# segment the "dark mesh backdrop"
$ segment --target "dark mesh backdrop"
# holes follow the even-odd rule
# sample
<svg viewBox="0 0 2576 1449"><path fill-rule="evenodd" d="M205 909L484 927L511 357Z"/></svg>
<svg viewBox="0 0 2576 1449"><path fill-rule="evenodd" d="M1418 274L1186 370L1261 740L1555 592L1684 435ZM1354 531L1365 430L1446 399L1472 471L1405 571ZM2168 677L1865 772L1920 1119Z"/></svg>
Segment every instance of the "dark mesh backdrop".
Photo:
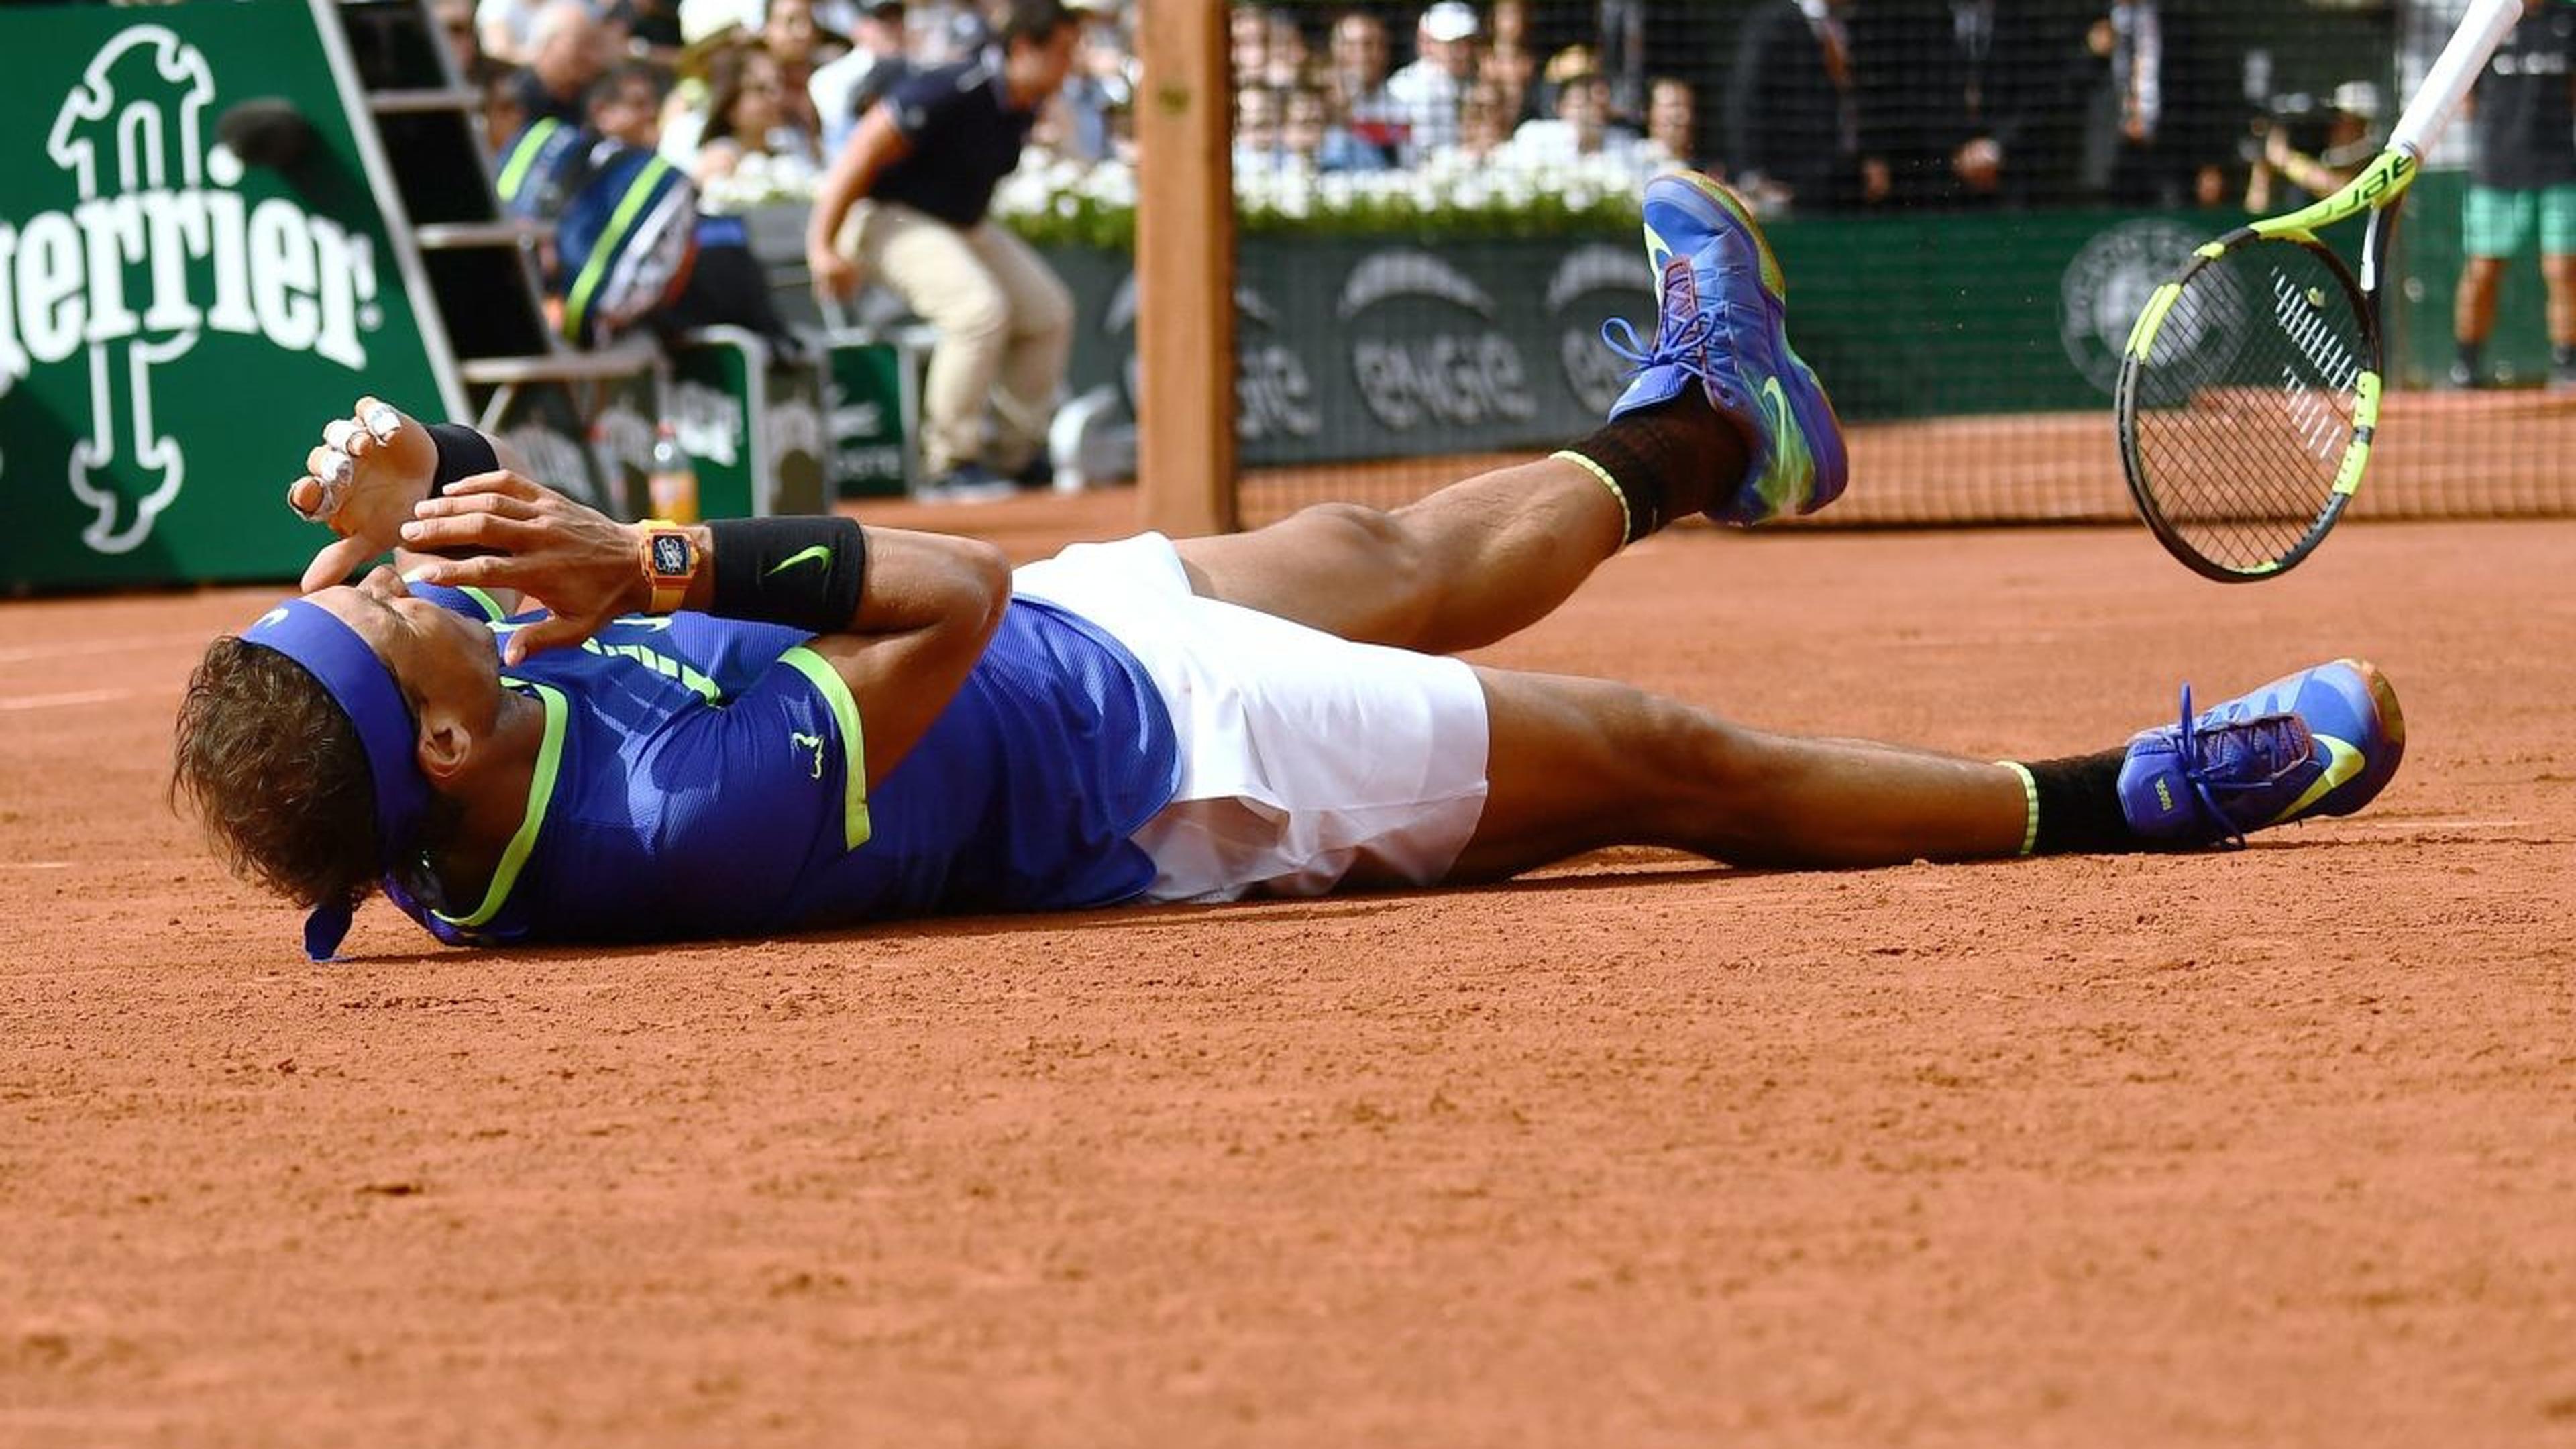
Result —
<svg viewBox="0 0 2576 1449"><path fill-rule="evenodd" d="M1709 169L1755 197L1791 280L1793 341L1820 371L1852 433L1856 483L1823 521L1938 522L2128 517L2109 412L2119 350L2140 302L2190 248L2255 214L2287 210L2373 152L2460 5L2168 0L2148 7L2049 0L1856 0L1820 26L1792 0L1531 0L1513 45L1510 3L1457 6L1285 4L1236 8L1245 513L1254 522L1328 496L1399 501L1496 458L1551 447L1591 425L1616 389L1619 367L1593 336L1605 316L1653 321L1633 207L1645 177L1677 163ZM2527 253L2509 269L2485 388L2447 385L2470 133L2461 122L2414 191L2399 242L2384 443L2354 516L2555 514L2576 509L2576 395L2550 393L2538 262ZM1384 92L1366 63L1370 28L1384 37ZM1462 51L1438 78L1405 68Z"/></svg>

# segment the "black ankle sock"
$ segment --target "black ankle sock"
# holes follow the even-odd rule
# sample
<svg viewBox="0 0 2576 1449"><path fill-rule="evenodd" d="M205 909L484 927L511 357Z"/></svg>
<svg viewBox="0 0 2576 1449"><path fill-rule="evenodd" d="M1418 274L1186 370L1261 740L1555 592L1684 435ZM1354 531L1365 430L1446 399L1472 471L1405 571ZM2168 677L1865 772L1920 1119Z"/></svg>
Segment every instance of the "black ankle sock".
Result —
<svg viewBox="0 0 2576 1449"><path fill-rule="evenodd" d="M2456 345L2456 361L2460 370L2473 376L2481 372L2484 348L2484 342L2458 341Z"/></svg>
<svg viewBox="0 0 2576 1449"><path fill-rule="evenodd" d="M1673 401L1612 421L1564 450L1598 465L1626 501L1630 520L1625 543L1647 536L1679 517L1703 511L1717 500L1719 489L1731 490L1741 478L1746 463L1744 442L1733 424L1720 415L1694 382Z"/></svg>
<svg viewBox="0 0 2576 1449"><path fill-rule="evenodd" d="M2554 370L2565 372L2576 368L2576 344L2552 344L2552 365Z"/></svg>
<svg viewBox="0 0 2576 1449"><path fill-rule="evenodd" d="M2031 854L2110 853L2137 849L2139 842L2127 825L2117 794L2117 777L2126 755L2125 748L2095 754L2025 764L2036 796L2037 820Z"/></svg>

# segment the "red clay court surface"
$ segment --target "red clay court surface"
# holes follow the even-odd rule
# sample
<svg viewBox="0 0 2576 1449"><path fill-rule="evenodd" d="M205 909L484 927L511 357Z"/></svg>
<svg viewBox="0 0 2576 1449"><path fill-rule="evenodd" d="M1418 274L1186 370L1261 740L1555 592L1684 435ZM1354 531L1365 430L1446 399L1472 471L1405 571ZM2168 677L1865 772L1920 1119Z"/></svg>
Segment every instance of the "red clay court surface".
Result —
<svg viewBox="0 0 2576 1449"><path fill-rule="evenodd" d="M1907 739L1975 754L2076 752L2167 717L2181 677L2214 698L2311 660L2364 651L2397 682L2413 739L2405 771L2365 816L2273 833L2239 854L1760 876L1623 852L1484 891L908 926L840 937L619 952L449 953L371 907L340 966L304 964L294 915L228 882L159 800L173 703L203 638L255 615L264 591L8 604L0 627L0 1444L810 1445L2504 1445L2576 1443L2576 681L2576 522L2349 525L2291 577L2231 590L2185 575L2138 528L1734 537L1696 528L1642 546L1495 663L1624 675L1761 724ZM1124 495L911 516L994 530L1023 556L1125 523Z"/></svg>

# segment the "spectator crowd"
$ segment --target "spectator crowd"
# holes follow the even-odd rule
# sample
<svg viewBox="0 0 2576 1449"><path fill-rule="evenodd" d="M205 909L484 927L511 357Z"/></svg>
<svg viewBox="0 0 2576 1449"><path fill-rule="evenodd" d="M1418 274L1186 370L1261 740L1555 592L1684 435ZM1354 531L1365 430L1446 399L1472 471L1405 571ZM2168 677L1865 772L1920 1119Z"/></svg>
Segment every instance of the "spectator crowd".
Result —
<svg viewBox="0 0 2576 1449"><path fill-rule="evenodd" d="M2272 53L2245 45L2244 15L2221 0L1393 0L1244 4L1225 10L1232 87L1233 171L1245 211L1291 217L1378 200L1467 212L1547 198L1578 214L1683 166L1725 177L1765 212L1807 214L2228 205L2273 212L2336 186L2376 149L2386 119L2376 83L2353 79L2312 98L2271 94ZM927 432L936 469L972 483L1042 470L1041 408L1062 368L1067 312L1060 282L995 220L1132 206L1139 0L435 0L461 72L481 87L495 155L533 123L552 118L660 155L696 184L700 272L670 321L737 321L797 345L777 321L735 216L770 202L814 203L806 244L809 272L831 292L880 282L940 330ZM2487 292L2462 293L2462 372L2476 376ZM2552 308L2561 367L2576 378L2576 309ZM2553 262L2553 303L2576 293L2576 271ZM2552 258L2576 247L2552 221Z"/></svg>
<svg viewBox="0 0 2576 1449"><path fill-rule="evenodd" d="M1613 189L1679 165L1725 175L1768 210L2219 204L2285 181L2307 161L2264 132L2243 53L2229 53L2207 6L2164 0L1681 0L1358 0L1354 3L1235 3L1229 12L1238 184L1256 197L1326 177L1463 178L1541 188L1553 178ZM537 116L583 119L659 149L695 178L715 211L806 195L866 110L906 73L972 57L990 43L992 16L970 0L438 0L464 71L484 88L495 145ZM1130 164L1137 0L1088 0L1073 69L1032 130L1027 182L1005 193L1005 207L1030 204L1089 169Z"/></svg>

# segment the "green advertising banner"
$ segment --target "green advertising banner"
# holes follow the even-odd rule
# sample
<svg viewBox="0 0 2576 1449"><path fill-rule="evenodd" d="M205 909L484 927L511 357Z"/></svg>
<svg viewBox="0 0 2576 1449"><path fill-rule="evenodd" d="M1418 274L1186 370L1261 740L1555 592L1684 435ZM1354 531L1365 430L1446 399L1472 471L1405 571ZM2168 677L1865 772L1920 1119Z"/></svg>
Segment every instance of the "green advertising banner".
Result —
<svg viewBox="0 0 2576 1449"><path fill-rule="evenodd" d="M719 326L695 330L672 352L669 409L681 446L693 459L698 481L700 518L719 518L819 512L829 508L824 381L820 364L777 362L759 336L745 329Z"/></svg>
<svg viewBox="0 0 2576 1449"><path fill-rule="evenodd" d="M377 197L390 193L371 129L355 134L347 118L360 104L328 0L250 0L132 8L32 5L0 7L0 52L10 57L0 97L0 491L10 522L0 533L0 589L293 577L325 537L284 508L281 497L323 424L367 391L433 414L462 404L422 325L437 326L409 259L392 248ZM317 133L311 149L286 172L247 166L218 140L218 121L232 106L256 98L289 101Z"/></svg>
<svg viewBox="0 0 2576 1449"><path fill-rule="evenodd" d="M1601 342L1604 320L1624 316L1645 340L1655 332L1648 273L1634 241L1496 239L1428 245L1406 239L1252 237L1239 246L1236 296L1238 429L1242 460L1254 466L1546 447L1591 429L1618 395L1629 366ZM1796 285L1795 337L1848 420L2108 410L2127 332L2155 285L2226 221L2215 213L2064 212L1779 221L1768 232ZM1076 298L1077 328L1069 382L1071 393L1132 386L1136 303L1132 266L1123 252L1055 247L1046 254Z"/></svg>
<svg viewBox="0 0 2576 1449"><path fill-rule="evenodd" d="M907 491L911 474L905 393L914 383L905 374L906 353L890 341L834 341L826 349L826 407L831 454L829 472L834 491L840 497L900 496Z"/></svg>
<svg viewBox="0 0 2576 1449"><path fill-rule="evenodd" d="M758 401L758 372L750 351L734 342L705 339L673 350L670 412L681 446L694 463L698 490L698 513L701 518L753 517L758 488L753 414Z"/></svg>

